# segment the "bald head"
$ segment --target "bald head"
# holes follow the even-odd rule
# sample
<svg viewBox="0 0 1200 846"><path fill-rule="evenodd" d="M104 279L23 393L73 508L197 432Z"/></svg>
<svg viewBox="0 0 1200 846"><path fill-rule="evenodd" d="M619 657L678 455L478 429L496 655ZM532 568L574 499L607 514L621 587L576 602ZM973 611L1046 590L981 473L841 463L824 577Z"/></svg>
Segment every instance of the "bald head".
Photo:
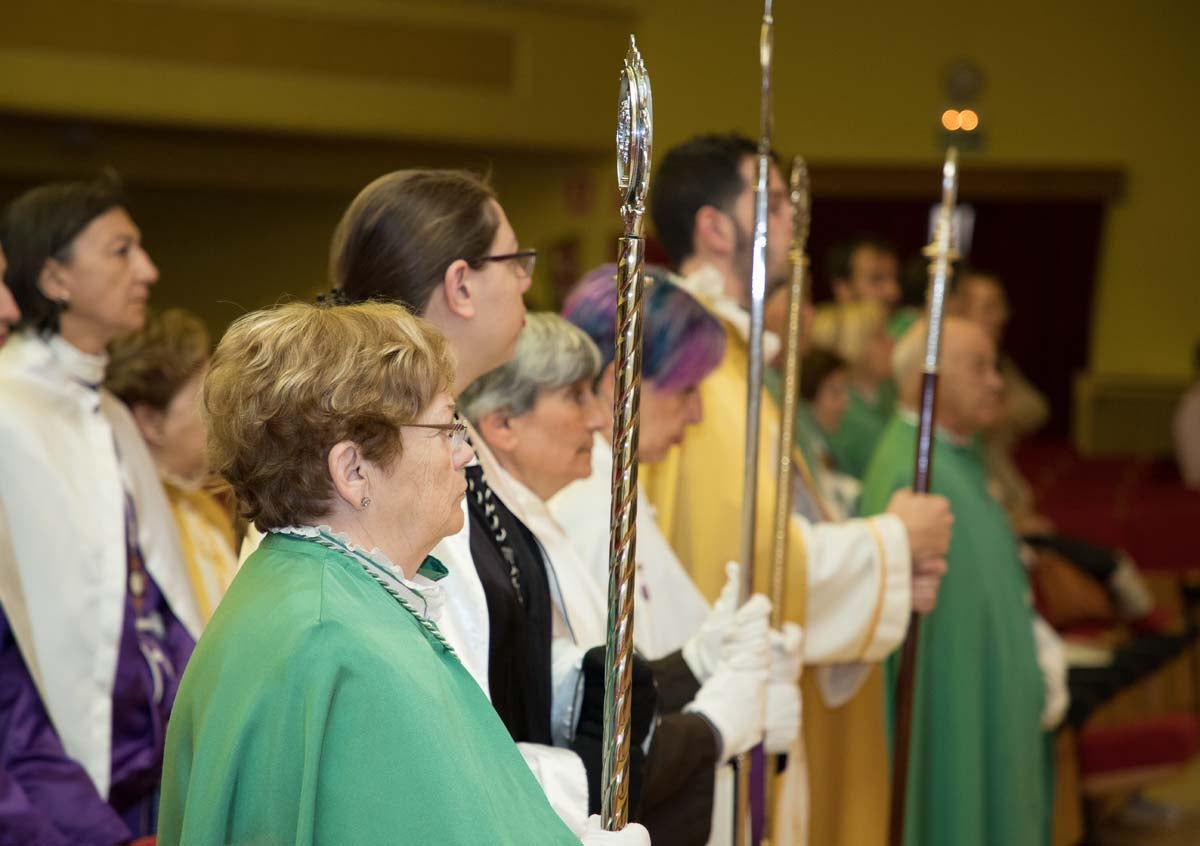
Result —
<svg viewBox="0 0 1200 846"><path fill-rule="evenodd" d="M997 369L995 345L980 325L965 318L950 315L943 318L937 404L937 424L960 436L969 437L993 424L999 412L1002 383ZM901 397L905 404L914 407L919 403L922 369L927 331L927 323L923 320L913 325L897 345L893 357L894 370Z"/></svg>

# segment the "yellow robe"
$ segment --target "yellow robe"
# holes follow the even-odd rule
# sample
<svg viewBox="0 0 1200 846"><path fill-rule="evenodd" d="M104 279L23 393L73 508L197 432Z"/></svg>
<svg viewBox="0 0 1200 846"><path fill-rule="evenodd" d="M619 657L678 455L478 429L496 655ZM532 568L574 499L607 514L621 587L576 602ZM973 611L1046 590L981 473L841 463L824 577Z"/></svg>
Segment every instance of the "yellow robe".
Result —
<svg viewBox="0 0 1200 846"><path fill-rule="evenodd" d="M234 527L230 516L211 494L202 488L188 487L163 478L163 487L179 532L188 576L202 620L207 622L232 581L238 566L236 552Z"/></svg>
<svg viewBox="0 0 1200 846"><path fill-rule="evenodd" d="M909 568L906 540L895 518L885 517L812 526L801 518L791 520L785 618L806 626L806 664L861 660L879 661L899 643L907 621ZM647 491L658 512L660 526L699 587L711 601L724 583L724 562L739 559L741 506L748 348L743 336L722 307L692 290L725 324L728 345L721 366L700 385L705 417L661 463L640 469ZM811 843L823 846L884 844L888 801L888 768L881 675L875 666L858 694L837 710L826 706L814 674L806 674L802 686L809 797L796 794L803 789L804 776L793 773L793 784L778 790L775 841L778 845ZM767 592L779 417L774 401L764 392L759 460L756 589ZM851 561L854 573L875 571L875 581L857 576L853 586L838 578L838 560ZM802 479L810 477L798 450L791 450Z"/></svg>

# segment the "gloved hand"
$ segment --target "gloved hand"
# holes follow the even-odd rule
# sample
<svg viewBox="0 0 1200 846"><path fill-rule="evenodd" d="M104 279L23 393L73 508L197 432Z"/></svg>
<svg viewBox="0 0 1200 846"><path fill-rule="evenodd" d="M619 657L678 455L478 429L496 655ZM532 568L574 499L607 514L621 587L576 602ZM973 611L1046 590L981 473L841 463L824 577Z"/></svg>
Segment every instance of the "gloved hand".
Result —
<svg viewBox="0 0 1200 846"><path fill-rule="evenodd" d="M766 695L765 749L768 754L783 754L788 751L799 733L802 708L798 684L803 662L803 633L801 628L793 623L785 623L780 631L770 632L771 653L769 679Z"/></svg>
<svg viewBox="0 0 1200 846"><path fill-rule="evenodd" d="M604 706L605 646L597 646L587 651L582 662L583 692L576 731L570 747L583 761L588 781L590 813L600 811ZM654 723L657 705L657 694L652 670L647 662L639 656L633 655L631 695L629 769L629 808L631 816L636 816L640 807L642 778L645 764L643 745Z"/></svg>
<svg viewBox="0 0 1200 846"><path fill-rule="evenodd" d="M1039 614L1033 616L1033 630L1038 663L1043 675L1044 689L1044 701L1041 716L1041 725L1043 729L1049 731L1058 727L1066 716L1070 703L1070 696L1067 684L1068 666L1063 641L1049 624Z"/></svg>
<svg viewBox="0 0 1200 846"><path fill-rule="evenodd" d="M603 830L600 815L592 815L588 820L581 838L582 846L651 846L649 834L643 826L635 823L628 823L623 830L611 832Z"/></svg>
<svg viewBox="0 0 1200 846"><path fill-rule="evenodd" d="M761 666L747 669L736 669L723 661L709 679L702 685L695 698L683 708L684 712L699 713L711 723L720 737L720 758L723 762L756 746L763 739L768 669L765 661Z"/></svg>
<svg viewBox="0 0 1200 846"><path fill-rule="evenodd" d="M761 653L767 649L768 620L771 608L769 600L760 595L755 595L739 608L738 599L740 588L740 565L730 561L726 566L727 580L712 610L699 629L682 647L682 655L692 673L702 685L711 677L723 659L738 665L757 664Z"/></svg>

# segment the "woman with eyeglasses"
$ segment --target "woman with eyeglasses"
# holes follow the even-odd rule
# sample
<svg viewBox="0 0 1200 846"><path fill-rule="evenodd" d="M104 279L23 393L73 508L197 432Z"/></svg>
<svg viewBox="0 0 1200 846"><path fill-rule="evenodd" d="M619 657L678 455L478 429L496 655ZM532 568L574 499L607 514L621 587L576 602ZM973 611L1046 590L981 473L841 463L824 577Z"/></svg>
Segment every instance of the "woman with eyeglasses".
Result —
<svg viewBox="0 0 1200 846"><path fill-rule="evenodd" d="M522 296L530 285L535 253L522 248L494 192L475 175L463 171L409 170L386 174L365 187L347 209L334 234L329 271L339 301L379 300L399 303L432 324L446 339L457 363L448 393L455 398L477 377L511 359L526 317ZM550 581L534 537L495 495L474 457L465 468L467 487L462 528L440 541L431 553L448 569L443 585L446 607L439 626L456 655L489 699L559 816L578 835L583 835L590 814L589 783L599 778L599 743L593 756L554 746L550 728L553 682L582 672L583 655L566 648L569 639L555 636ZM636 744L648 733L653 712L653 685L642 672L632 735ZM644 828L632 825L619 833L589 832L587 842L643 842Z"/></svg>
<svg viewBox="0 0 1200 846"><path fill-rule="evenodd" d="M454 378L453 352L435 328L392 303L326 307L296 303L244 316L229 329L214 354L204 391L212 466L233 487L244 512L267 536L238 573L200 642L182 682L169 732L164 768L159 843L163 846L277 843L349 846L400 843L458 846L579 844L580 840L558 819L501 722L442 632L445 566L430 553L441 539L460 530L466 484L461 470L471 458L449 389Z"/></svg>

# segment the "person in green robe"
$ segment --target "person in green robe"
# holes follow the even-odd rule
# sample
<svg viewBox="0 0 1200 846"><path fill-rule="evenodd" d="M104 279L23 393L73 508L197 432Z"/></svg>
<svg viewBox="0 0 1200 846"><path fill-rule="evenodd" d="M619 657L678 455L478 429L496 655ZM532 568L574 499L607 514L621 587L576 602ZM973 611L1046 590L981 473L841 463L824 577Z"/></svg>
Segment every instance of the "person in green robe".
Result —
<svg viewBox="0 0 1200 846"><path fill-rule="evenodd" d="M1046 714L1047 700L1035 637L1029 585L1018 552L1018 543L1003 508L986 491L986 472L974 436L992 422L999 409L1001 386L993 343L976 325L958 318L947 318L944 329L931 490L948 497L956 520L936 609L922 620L915 684L906 817L905 842L911 846L1037 846L1050 843L1053 785L1052 746L1043 726L1057 718ZM923 320L896 347L895 365L902 405L885 430L865 478L861 506L864 514L879 510L897 489L911 486L925 329ZM889 690L894 690L898 655L889 660Z"/></svg>
<svg viewBox="0 0 1200 846"><path fill-rule="evenodd" d="M298 303L247 315L234 324L216 350L205 386L210 459L238 496L244 514L268 535L237 575L199 642L183 678L166 739L158 840L162 846L236 844L462 844L580 844L580 839L559 820L490 703L438 629L444 568L428 551L462 526L463 468L472 456L450 394L454 363L447 342L434 328L396 304L317 307ZM581 842L649 845L643 828L602 833L594 816Z"/></svg>
<svg viewBox="0 0 1200 846"><path fill-rule="evenodd" d="M895 407L896 390L891 371L892 341L887 331L886 316L881 306L872 299L821 306L813 320L811 345L834 352L847 362L850 401L837 429L828 436L828 443L837 470L862 480L876 445Z"/></svg>

